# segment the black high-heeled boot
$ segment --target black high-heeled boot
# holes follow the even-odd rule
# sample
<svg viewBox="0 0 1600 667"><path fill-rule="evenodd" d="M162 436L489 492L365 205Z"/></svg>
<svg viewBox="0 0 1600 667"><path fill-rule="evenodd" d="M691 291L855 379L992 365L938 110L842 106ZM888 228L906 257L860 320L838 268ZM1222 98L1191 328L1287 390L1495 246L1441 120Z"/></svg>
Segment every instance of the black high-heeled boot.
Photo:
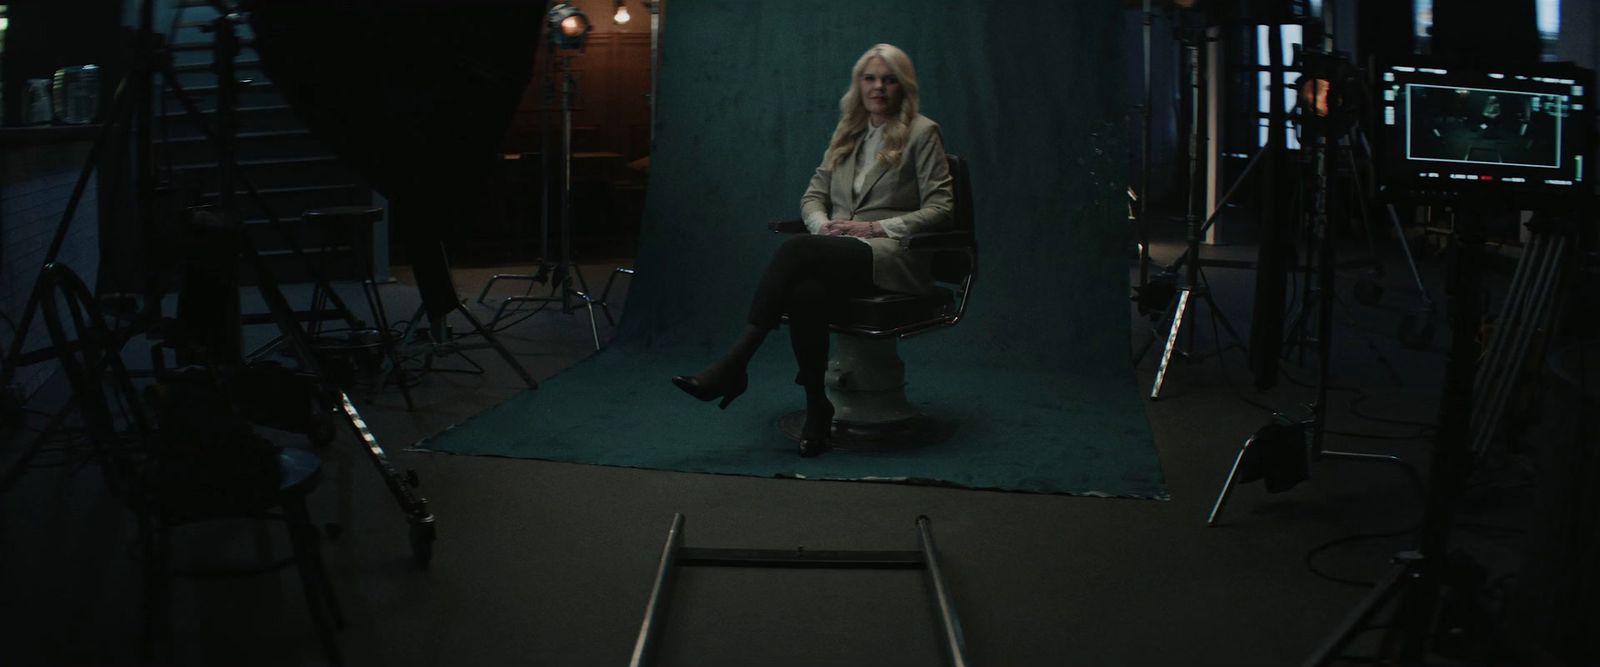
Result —
<svg viewBox="0 0 1600 667"><path fill-rule="evenodd" d="M719 408L726 409L731 402L744 393L748 386L747 365L768 333L768 328L748 325L726 356L712 364L695 376L675 376L671 378L673 384L690 395L702 401L708 401L721 397Z"/></svg>
<svg viewBox="0 0 1600 667"><path fill-rule="evenodd" d="M819 387L815 389L807 387L807 406L806 417L801 430L801 439L798 451L800 457L814 457L826 451L830 445L833 417L835 413L834 407L826 397L825 391Z"/></svg>
<svg viewBox="0 0 1600 667"><path fill-rule="evenodd" d="M698 375L694 376L674 376L671 380L675 386L701 401L709 401L720 397L719 408L724 409L747 390L748 376L744 366L719 361Z"/></svg>

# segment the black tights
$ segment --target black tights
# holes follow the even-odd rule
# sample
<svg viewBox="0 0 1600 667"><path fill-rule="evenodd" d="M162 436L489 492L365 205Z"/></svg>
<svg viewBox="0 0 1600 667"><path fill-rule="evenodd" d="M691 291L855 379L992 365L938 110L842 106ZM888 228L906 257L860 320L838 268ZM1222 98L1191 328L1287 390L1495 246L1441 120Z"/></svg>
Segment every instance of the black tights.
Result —
<svg viewBox="0 0 1600 667"><path fill-rule="evenodd" d="M872 252L868 245L855 238L835 236L802 235L790 238L778 250L768 265L755 293L749 316L749 324L769 330L777 327L783 313L788 313L792 346L799 371L795 383L820 389L826 367L829 345L829 326L844 299L853 296L872 293L876 290L872 281Z"/></svg>

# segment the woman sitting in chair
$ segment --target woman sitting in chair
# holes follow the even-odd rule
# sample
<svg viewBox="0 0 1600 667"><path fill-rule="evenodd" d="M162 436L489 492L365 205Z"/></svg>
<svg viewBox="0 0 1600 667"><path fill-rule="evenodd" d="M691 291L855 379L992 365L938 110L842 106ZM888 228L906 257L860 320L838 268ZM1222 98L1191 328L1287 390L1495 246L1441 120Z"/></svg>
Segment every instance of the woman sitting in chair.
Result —
<svg viewBox="0 0 1600 667"><path fill-rule="evenodd" d="M768 265L754 295L746 329L727 354L694 376L672 377L675 385L703 402L719 398L723 409L747 389L747 364L784 313L788 313L792 345L798 368L796 383L804 387L807 410L798 454L808 458L827 449L834 408L825 394L824 379L829 347L829 324L845 299L882 290L924 295L934 289L928 259L901 249L899 238L950 226L952 217L952 184L939 125L918 113L918 87L911 59L897 47L878 43L854 64L851 82L840 103L841 116L825 154L801 200L801 211L809 234L792 237L780 247Z"/></svg>

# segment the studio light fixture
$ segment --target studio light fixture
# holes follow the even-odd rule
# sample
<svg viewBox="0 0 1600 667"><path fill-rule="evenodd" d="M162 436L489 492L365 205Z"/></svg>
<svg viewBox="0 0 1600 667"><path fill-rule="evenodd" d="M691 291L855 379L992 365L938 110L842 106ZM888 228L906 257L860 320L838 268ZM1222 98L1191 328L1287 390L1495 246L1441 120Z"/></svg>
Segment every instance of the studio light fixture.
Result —
<svg viewBox="0 0 1600 667"><path fill-rule="evenodd" d="M613 21L617 24L621 25L630 22L631 16L626 7L625 0L615 0L615 9L613 17Z"/></svg>
<svg viewBox="0 0 1600 667"><path fill-rule="evenodd" d="M575 6L566 2L561 2L552 6L547 15L550 37L554 46L558 49L567 50L578 50L583 48L593 27L587 16Z"/></svg>
<svg viewBox="0 0 1600 667"><path fill-rule="evenodd" d="M1320 125L1333 134L1343 133L1359 119L1365 104L1362 81L1358 70L1345 59L1337 55L1302 51L1299 63L1303 73L1296 84L1298 100L1295 111L1297 122L1303 125Z"/></svg>

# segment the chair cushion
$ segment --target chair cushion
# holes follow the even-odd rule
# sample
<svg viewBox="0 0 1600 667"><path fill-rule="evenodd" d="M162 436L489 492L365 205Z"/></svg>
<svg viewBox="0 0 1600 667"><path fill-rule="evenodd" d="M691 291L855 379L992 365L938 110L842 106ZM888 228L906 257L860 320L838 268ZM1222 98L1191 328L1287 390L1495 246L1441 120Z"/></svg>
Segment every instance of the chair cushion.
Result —
<svg viewBox="0 0 1600 667"><path fill-rule="evenodd" d="M931 294L920 295L886 292L849 299L834 326L839 329L884 331L941 318L947 315L955 299L953 291L947 288L937 287Z"/></svg>

